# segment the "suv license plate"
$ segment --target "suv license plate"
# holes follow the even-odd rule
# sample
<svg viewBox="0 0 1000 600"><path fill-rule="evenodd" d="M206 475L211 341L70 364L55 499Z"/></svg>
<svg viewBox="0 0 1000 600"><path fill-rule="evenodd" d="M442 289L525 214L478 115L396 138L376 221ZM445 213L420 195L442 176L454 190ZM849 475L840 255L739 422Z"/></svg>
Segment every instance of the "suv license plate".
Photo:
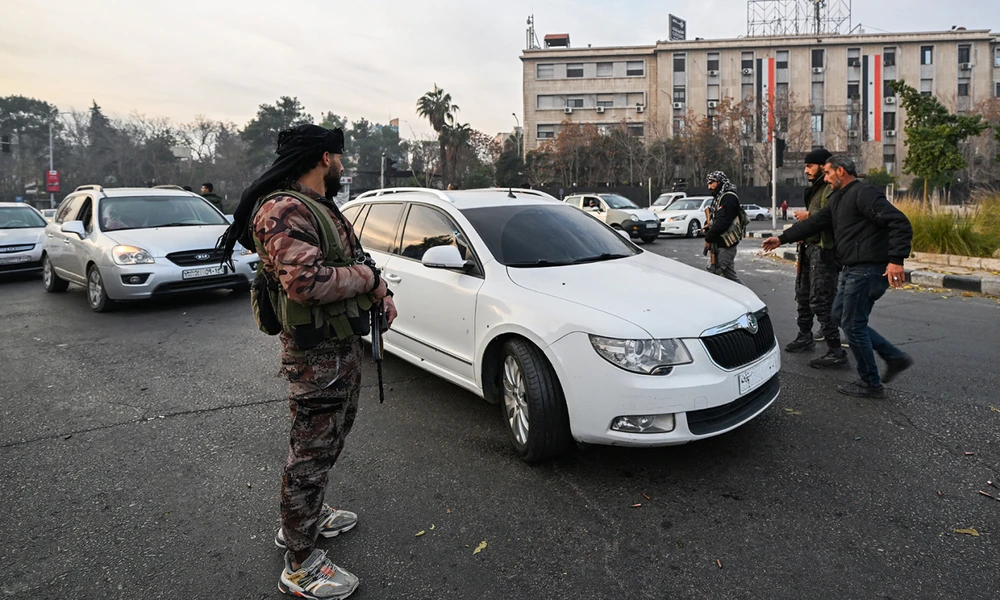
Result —
<svg viewBox="0 0 1000 600"><path fill-rule="evenodd" d="M30 255L20 255L22 256L4 257L0 257L0 264L15 264L30 261Z"/></svg>
<svg viewBox="0 0 1000 600"><path fill-rule="evenodd" d="M771 378L776 373L776 358L772 356L751 368L739 373L738 377L739 385L739 395L743 396L751 392L759 387Z"/></svg>
<svg viewBox="0 0 1000 600"><path fill-rule="evenodd" d="M197 269L185 270L182 273L182 279L190 279L213 276L218 275L222 275L226 273L226 268L221 266L217 267L209 267Z"/></svg>
<svg viewBox="0 0 1000 600"><path fill-rule="evenodd" d="M658 228L659 226L659 224L655 223L650 223L645 225L647 229Z"/></svg>

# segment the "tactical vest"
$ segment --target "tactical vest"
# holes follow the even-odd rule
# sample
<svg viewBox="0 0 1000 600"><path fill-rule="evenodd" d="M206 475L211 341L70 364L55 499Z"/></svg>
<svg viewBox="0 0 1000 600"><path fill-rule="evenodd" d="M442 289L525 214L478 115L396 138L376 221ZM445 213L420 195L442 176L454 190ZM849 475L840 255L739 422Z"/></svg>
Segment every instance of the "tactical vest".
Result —
<svg viewBox="0 0 1000 600"><path fill-rule="evenodd" d="M721 236L721 246L726 247L731 247L739 243L744 237L749 220L742 206L738 204L739 210L739 214L733 221L728 229ZM710 206L710 216L713 224L715 221L716 215L721 205L722 199L728 194L733 194L733 192L725 192L715 199ZM739 201L737 196L737 202Z"/></svg>
<svg viewBox="0 0 1000 600"><path fill-rule="evenodd" d="M289 299L285 289L277 279L267 274L261 265L257 271L251 290L251 301L256 321L261 331L269 335L276 335L282 331L291 336L297 347L304 350L312 348L329 339L345 340L356 335L367 335L370 331L370 310L373 305L369 293L317 306L307 306ZM349 267L360 263L348 255L334 220L322 204L302 194L287 189L272 193L260 201L260 206L278 196L290 196L296 198L311 212L319 226L320 242L323 255L322 265L328 267ZM260 239L255 234L254 239L256 251L260 257L268 257L267 252Z"/></svg>

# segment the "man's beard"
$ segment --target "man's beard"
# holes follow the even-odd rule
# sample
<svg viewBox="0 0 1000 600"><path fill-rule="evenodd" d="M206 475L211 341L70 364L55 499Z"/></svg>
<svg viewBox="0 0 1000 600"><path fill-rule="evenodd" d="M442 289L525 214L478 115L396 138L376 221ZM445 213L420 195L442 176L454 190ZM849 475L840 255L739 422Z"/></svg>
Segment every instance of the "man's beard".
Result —
<svg viewBox="0 0 1000 600"><path fill-rule="evenodd" d="M332 164L324 176L324 183L326 188L326 192L325 196L328 200L332 200L341 190L341 171Z"/></svg>

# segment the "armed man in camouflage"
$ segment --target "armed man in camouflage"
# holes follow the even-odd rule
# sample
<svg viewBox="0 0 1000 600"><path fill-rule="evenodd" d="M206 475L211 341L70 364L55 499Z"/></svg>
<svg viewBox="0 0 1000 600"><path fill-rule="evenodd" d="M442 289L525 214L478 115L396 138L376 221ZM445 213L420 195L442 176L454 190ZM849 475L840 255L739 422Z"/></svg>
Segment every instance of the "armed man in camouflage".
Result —
<svg viewBox="0 0 1000 600"><path fill-rule="evenodd" d="M332 200L338 191L342 170L343 132L304 124L280 134L275 164L243 194L231 230L224 238L227 246L234 235L247 247L256 247L262 262L252 295L258 324L266 333L279 334L282 343L281 370L290 383L291 426L289 452L283 471L281 494L281 525L274 542L285 551L285 567L279 579L279 590L304 598L341 599L353 594L359 583L358 578L333 563L323 551L315 548L317 536L334 537L355 527L358 515L323 503L329 473L340 454L357 413L361 379L362 346L360 336L370 332L369 312L373 305L381 303L390 326L397 313L386 283L365 255L349 221L345 219Z"/></svg>
<svg viewBox="0 0 1000 600"><path fill-rule="evenodd" d="M818 321L828 348L826 355L809 361L813 368L831 368L848 366L849 362L846 351L842 348L839 325L831 319L832 306L837 292L839 274L832 228L799 243L799 256L795 290L797 307L799 335L784 348L793 353L811 350L815 347L812 331L813 317ZM798 221L802 221L817 213L829 204L832 191L824 178L823 166L832 155L825 148L817 148L806 154L804 171L811 184L805 191L805 211L796 211L795 216Z"/></svg>
<svg viewBox="0 0 1000 600"><path fill-rule="evenodd" d="M710 209L710 225L704 229L705 239L713 256L709 271L740 284L745 285L738 276L735 266L739 243L743 238L748 221L736 192L736 188L723 171L714 171L707 176L707 184L714 197Z"/></svg>

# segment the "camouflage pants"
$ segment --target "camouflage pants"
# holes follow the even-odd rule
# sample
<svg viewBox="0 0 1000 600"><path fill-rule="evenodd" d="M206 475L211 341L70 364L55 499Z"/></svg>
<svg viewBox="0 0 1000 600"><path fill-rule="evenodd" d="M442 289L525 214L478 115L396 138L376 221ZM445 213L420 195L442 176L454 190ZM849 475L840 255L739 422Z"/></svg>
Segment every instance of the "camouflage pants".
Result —
<svg viewBox="0 0 1000 600"><path fill-rule="evenodd" d="M800 332L811 336L814 315L818 322L829 346L839 348L841 343L839 324L831 320L831 309L837 293L839 270L832 250L823 250L819 245L802 243L799 248L799 267L796 279L795 294L798 315L797 322Z"/></svg>
<svg viewBox="0 0 1000 600"><path fill-rule="evenodd" d="M288 456L283 470L280 505L283 534L293 562L302 563L313 550L318 533L318 518L322 508L329 472L339 457L356 417L360 392L362 349L360 338L343 341L329 341L310 351L290 351L290 342L283 337L282 373L290 383L291 424Z"/></svg>

